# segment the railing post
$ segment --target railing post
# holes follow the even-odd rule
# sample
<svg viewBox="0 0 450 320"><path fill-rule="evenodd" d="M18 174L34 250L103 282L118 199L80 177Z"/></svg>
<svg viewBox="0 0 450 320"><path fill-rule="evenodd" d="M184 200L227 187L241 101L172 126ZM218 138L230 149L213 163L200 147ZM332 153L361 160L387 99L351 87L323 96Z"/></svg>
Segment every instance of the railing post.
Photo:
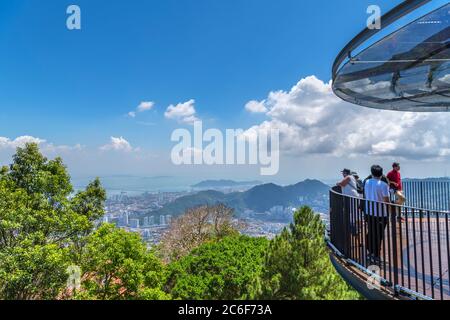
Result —
<svg viewBox="0 0 450 320"><path fill-rule="evenodd" d="M348 243L347 234L347 221L345 211L345 199L341 192L340 188L335 187L331 190L330 195L330 227L332 243L343 255L347 256L348 252L347 247Z"/></svg>
<svg viewBox="0 0 450 320"><path fill-rule="evenodd" d="M425 208L424 205L424 195L423 182L421 182L420 184L419 182L420 194L420 208Z"/></svg>
<svg viewBox="0 0 450 320"><path fill-rule="evenodd" d="M398 256L397 229L397 208L396 206L388 205L389 209L388 210L390 217L391 221L390 225L391 225L392 247L392 251L393 259L392 263L393 269L393 286L396 297L398 294L397 289L396 289L399 283L398 266Z"/></svg>
<svg viewBox="0 0 450 320"><path fill-rule="evenodd" d="M342 196L342 201L343 207L342 205L343 211L342 209L343 229L343 249L344 249L343 253L348 259L350 256L350 247L349 226L349 221L350 223L349 216L349 208L348 201L349 203L349 198Z"/></svg>

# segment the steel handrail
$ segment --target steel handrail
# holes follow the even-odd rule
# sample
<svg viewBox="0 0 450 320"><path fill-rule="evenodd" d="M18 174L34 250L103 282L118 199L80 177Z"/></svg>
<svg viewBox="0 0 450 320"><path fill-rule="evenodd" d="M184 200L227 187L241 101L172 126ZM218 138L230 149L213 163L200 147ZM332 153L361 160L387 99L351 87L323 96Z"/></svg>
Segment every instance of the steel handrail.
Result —
<svg viewBox="0 0 450 320"><path fill-rule="evenodd" d="M348 195L343 194L331 189L330 192L337 195L352 199L363 201L368 201L371 203L380 204L385 205L391 207L396 207L402 209L408 209L420 212L421 211L427 211L432 213L436 213L444 215L448 215L450 212L446 211L439 210L435 210L417 207L411 206L401 205L389 202L385 202L369 200L362 197L356 197Z"/></svg>
<svg viewBox="0 0 450 320"><path fill-rule="evenodd" d="M433 210L412 206L401 205L389 202L375 201L343 194L335 189L330 189L330 199L339 199L344 200L342 210L351 210L344 219L330 217L330 233L326 240L329 248L342 262L355 268L370 277L376 276L382 286L394 297L402 296L417 300L433 300L435 296L434 282L433 282L430 296L425 287L422 294L418 288L418 281L425 283L428 276L434 281L434 276L439 272L440 288L436 289L443 300L444 289L443 276L444 267L450 266L450 262L441 260L442 254L441 248L445 247L450 260L449 241L449 228L439 231L439 225L436 225L438 234L437 247L439 252L436 261L439 271L433 267L431 245L430 217L436 217L445 216L445 223L449 222L449 211ZM384 206L382 210L388 214L389 219L387 223L386 238L384 235L382 260L375 264L384 270L378 275L369 270L366 264L367 253L360 248L368 249L370 245L361 233L355 233L356 238L345 238L354 232L349 230L352 219L360 219L365 211L359 206L366 202L374 206L379 205ZM417 248L422 258L422 265L417 261L415 227L414 217L429 226L418 229L421 240L424 231L425 239L428 235L428 243L430 259L426 261L427 268L430 264L431 275L417 275L419 266L424 274L425 261L423 261L424 249L423 245ZM407 253L400 253L403 244L410 245L408 241L413 241L414 249L408 249ZM397 217L412 217L412 230L406 222L397 221ZM406 225L406 233L397 233L397 226L401 227ZM367 226L355 224L363 232L367 232ZM440 241L441 234L447 237L447 245ZM330 208L334 210L336 203L340 208L339 202L330 202ZM408 260L404 262L405 254ZM417 283L413 289L414 281ZM410 260L414 255L414 261ZM413 215L409 216L410 211ZM409 285L405 286L406 281Z"/></svg>

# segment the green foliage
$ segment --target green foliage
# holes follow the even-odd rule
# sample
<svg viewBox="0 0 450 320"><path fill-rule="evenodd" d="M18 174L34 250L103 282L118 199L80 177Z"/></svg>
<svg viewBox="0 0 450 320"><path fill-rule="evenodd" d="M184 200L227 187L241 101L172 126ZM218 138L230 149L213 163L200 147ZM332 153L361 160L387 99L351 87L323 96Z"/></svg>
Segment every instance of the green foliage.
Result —
<svg viewBox="0 0 450 320"><path fill-rule="evenodd" d="M95 221L104 214L103 205L106 195L98 180L83 191L78 193L74 198L69 197L73 190L68 172L61 159L48 160L40 153L37 144L28 144L23 148L18 148L12 164L8 167L3 167L0 172L0 298L9 299L41 299L56 298L66 284L67 275L65 274L67 266L71 264L71 255L79 250L75 244L81 237L93 230Z"/></svg>
<svg viewBox="0 0 450 320"><path fill-rule="evenodd" d="M251 295L252 284L259 275L262 266L264 255L268 245L268 240L261 238L251 238L244 236L237 237L228 237L216 242L207 243L194 250L192 253L178 261L173 263L169 267L169 274L166 289L175 299L225 299L232 300L249 298Z"/></svg>
<svg viewBox="0 0 450 320"><path fill-rule="evenodd" d="M154 252L148 250L139 235L122 230L108 224L98 226L96 222L104 215L104 205L106 194L98 178L89 184L85 190L74 194L69 175L61 159L48 160L40 153L37 144L28 144L23 148L18 148L10 166L0 168L0 299L139 299L146 300L189 299L243 299L254 298L277 299L348 299L357 297L336 274L329 260L327 249L323 241L324 227L318 216L309 208L303 208L295 214L294 223L273 241L236 235L237 231L231 222L232 210L224 206L198 208L175 221L159 249L165 250L164 256L177 258L165 261L175 261L165 266ZM69 266L79 266L81 270L81 287L76 290L68 290L67 285Z"/></svg>
<svg viewBox="0 0 450 320"><path fill-rule="evenodd" d="M65 298L88 299L167 299L168 295L160 289L163 283L163 265L153 254L149 253L138 235L125 232L110 225L102 225L94 232L97 220L104 215L104 205L106 194L98 178L89 184L85 190L74 194L69 175L61 159L49 160L40 153L37 144L28 144L23 148L18 148L11 165L0 169L0 299L60 299ZM82 270L82 287L80 291L72 292L66 288L68 278L67 267L79 265Z"/></svg>
<svg viewBox="0 0 450 320"><path fill-rule="evenodd" d="M257 298L270 299L309 300L328 300L355 299L359 296L348 287L335 271L329 259L329 253L324 241L325 228L318 215L310 208L304 207L295 213L293 223L271 242L265 261L261 278L256 288Z"/></svg>
<svg viewBox="0 0 450 320"><path fill-rule="evenodd" d="M84 278L82 291L85 297L98 300L142 299L150 297L156 297L163 298L165 295L160 289L162 282L163 267L153 254L148 252L146 247L138 234L127 232L109 224L104 224L88 238L87 243L82 258L82 269L86 271L83 277Z"/></svg>
<svg viewBox="0 0 450 320"><path fill-rule="evenodd" d="M41 154L37 144L28 144L23 148L18 148L16 154L13 158L13 163L10 167L9 177L16 187L25 190L28 194L37 195L43 195L48 197L50 201L54 203L67 197L72 191L72 187L70 184L70 177L60 157L50 161Z"/></svg>
<svg viewBox="0 0 450 320"><path fill-rule="evenodd" d="M66 283L67 278L66 269L69 265L68 255L67 250L60 248L54 244L40 245L28 245L22 244L19 246L0 251L0 261L1 299L18 299L22 300L29 299L54 299L60 293L62 284Z"/></svg>
<svg viewBox="0 0 450 320"><path fill-rule="evenodd" d="M140 290L137 297L138 300L150 300L148 301L162 300L166 301L167 300L172 300L172 298L170 294L168 294L161 289L159 288L145 288L141 290Z"/></svg>
<svg viewBox="0 0 450 320"><path fill-rule="evenodd" d="M83 282L83 287L93 298L102 300L113 299L130 298L136 296L138 290L140 285L143 281L142 268L146 249L137 234L127 233L127 231L117 229L112 225L106 224L103 225L89 237L82 258L82 269L88 271Z"/></svg>

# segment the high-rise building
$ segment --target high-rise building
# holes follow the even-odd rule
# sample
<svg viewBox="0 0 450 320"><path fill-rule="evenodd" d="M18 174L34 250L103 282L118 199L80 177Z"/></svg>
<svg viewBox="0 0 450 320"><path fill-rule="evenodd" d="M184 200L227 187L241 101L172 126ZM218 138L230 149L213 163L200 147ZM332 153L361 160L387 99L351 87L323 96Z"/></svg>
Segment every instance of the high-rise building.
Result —
<svg viewBox="0 0 450 320"><path fill-rule="evenodd" d="M140 222L139 219L130 219L129 224L131 228L136 228L137 230L140 226Z"/></svg>
<svg viewBox="0 0 450 320"><path fill-rule="evenodd" d="M128 212L123 212L120 217L119 219L119 223L123 226L128 226L129 224L129 216Z"/></svg>

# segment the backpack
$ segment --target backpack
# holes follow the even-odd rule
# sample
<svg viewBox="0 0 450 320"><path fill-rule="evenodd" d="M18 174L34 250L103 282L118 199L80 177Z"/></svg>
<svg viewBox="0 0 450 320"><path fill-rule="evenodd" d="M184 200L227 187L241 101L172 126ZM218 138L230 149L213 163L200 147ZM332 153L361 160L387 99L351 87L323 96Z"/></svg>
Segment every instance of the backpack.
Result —
<svg viewBox="0 0 450 320"><path fill-rule="evenodd" d="M360 194L364 194L364 183L359 179L354 179L356 180L357 192Z"/></svg>

